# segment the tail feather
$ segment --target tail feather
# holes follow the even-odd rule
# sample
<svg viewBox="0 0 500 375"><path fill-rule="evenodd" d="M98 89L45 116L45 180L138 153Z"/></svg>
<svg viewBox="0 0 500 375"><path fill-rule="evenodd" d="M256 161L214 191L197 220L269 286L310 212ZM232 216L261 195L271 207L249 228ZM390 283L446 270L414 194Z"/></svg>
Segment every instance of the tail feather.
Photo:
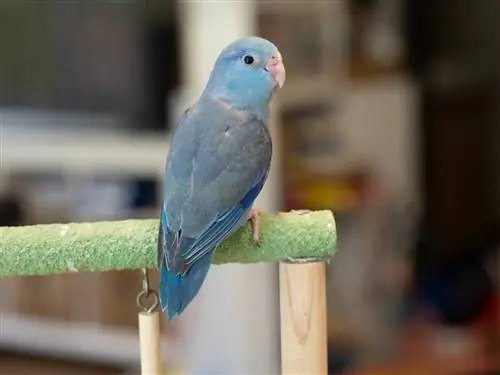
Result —
<svg viewBox="0 0 500 375"><path fill-rule="evenodd" d="M162 210L158 234L157 264L160 270L160 281L159 294L162 311L167 311L169 320L179 315L183 312L196 296L200 290L211 265L213 255L215 248L208 252L190 265L188 270L180 276L177 272L170 270L169 266L177 271L181 265L174 259L167 263L167 249L172 248L176 239L176 235L167 227L166 212ZM194 239L186 237L183 240L183 245L190 246ZM167 233L163 230L166 229Z"/></svg>
<svg viewBox="0 0 500 375"><path fill-rule="evenodd" d="M164 261L161 267L160 278L160 300L162 311L167 311L169 320L181 314L199 292L208 272L211 264L213 252L212 251L193 264L187 272L183 275L179 275L169 270Z"/></svg>

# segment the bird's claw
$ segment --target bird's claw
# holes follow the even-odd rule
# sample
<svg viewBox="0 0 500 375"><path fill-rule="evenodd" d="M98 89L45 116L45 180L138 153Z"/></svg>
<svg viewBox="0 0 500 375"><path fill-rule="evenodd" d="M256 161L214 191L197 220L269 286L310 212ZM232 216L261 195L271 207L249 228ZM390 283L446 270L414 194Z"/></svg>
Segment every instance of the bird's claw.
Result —
<svg viewBox="0 0 500 375"><path fill-rule="evenodd" d="M256 245L260 245L260 211L253 209L251 209L249 215L248 220L251 220L253 241L254 241Z"/></svg>

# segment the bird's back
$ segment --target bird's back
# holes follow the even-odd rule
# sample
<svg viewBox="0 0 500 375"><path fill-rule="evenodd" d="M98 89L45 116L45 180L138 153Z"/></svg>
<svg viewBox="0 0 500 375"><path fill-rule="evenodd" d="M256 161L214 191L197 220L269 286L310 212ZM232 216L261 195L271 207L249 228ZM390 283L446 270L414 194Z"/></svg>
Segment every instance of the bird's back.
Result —
<svg viewBox="0 0 500 375"><path fill-rule="evenodd" d="M237 204L268 170L271 161L272 147L271 140L267 126L249 112L230 110L226 103L209 100L198 103L187 112L175 132L167 161L166 169L164 206L166 210L169 226L174 230L182 230L187 237L195 237L211 222L217 213L222 213Z"/></svg>

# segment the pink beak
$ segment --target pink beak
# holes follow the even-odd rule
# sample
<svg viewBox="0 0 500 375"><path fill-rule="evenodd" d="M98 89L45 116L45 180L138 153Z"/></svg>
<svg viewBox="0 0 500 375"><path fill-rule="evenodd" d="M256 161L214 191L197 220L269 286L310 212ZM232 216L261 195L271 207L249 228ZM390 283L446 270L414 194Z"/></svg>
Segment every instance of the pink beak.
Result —
<svg viewBox="0 0 500 375"><path fill-rule="evenodd" d="M276 56L278 57L272 57L268 60L266 65L266 69L271 75L278 86L280 88L284 85L286 78L286 73L282 60L281 56Z"/></svg>

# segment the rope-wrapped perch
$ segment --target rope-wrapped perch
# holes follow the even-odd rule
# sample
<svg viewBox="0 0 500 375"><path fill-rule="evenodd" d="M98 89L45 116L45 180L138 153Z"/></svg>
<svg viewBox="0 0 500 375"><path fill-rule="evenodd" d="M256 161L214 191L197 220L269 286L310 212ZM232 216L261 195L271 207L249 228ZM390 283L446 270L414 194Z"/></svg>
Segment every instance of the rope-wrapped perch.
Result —
<svg viewBox="0 0 500 375"><path fill-rule="evenodd" d="M100 271L156 267L157 238L159 219L135 220L39 225L19 227L0 227L0 277L9 277L35 275L49 275L71 272L100 272ZM334 217L331 211L293 212L261 215L260 242L260 247L253 243L250 223L245 226L219 246L213 260L213 264L232 263L249 263L287 261L298 261L312 259L330 259L336 247L336 233Z"/></svg>

